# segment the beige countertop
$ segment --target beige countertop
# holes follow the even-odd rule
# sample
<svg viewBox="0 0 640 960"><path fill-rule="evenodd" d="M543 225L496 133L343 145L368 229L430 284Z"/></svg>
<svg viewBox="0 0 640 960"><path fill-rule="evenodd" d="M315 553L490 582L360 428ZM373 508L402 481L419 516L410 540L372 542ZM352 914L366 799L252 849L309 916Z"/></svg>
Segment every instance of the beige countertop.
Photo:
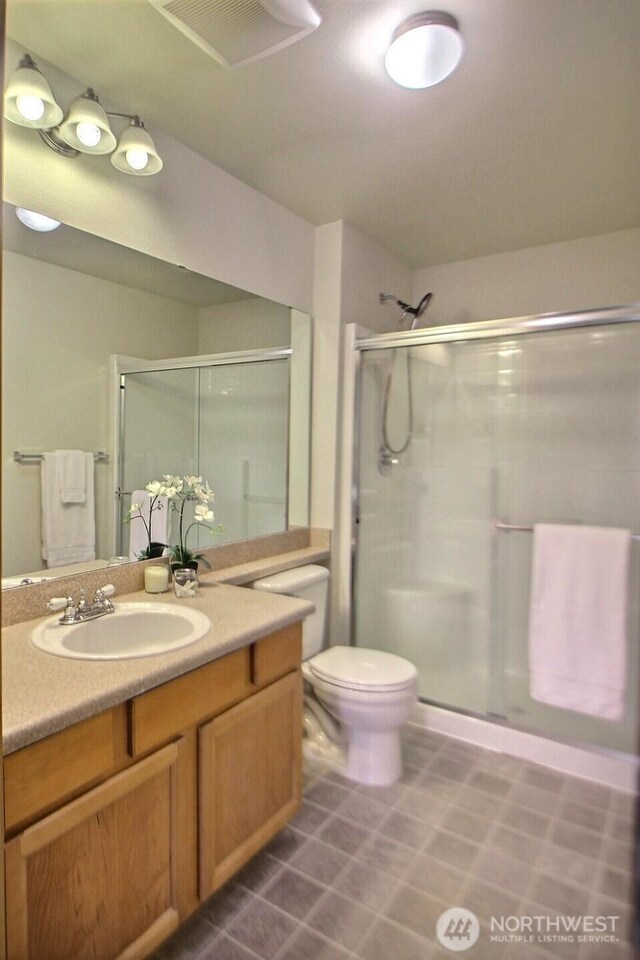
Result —
<svg viewBox="0 0 640 960"><path fill-rule="evenodd" d="M49 655L37 649L30 641L30 634L36 624L47 618L25 621L3 629L3 694L3 753L7 754L189 671L279 629L301 620L314 610L313 604L304 600L247 589L216 582L216 573L201 577L199 591L195 598L176 599L172 592L153 596L141 591L114 598L114 604L124 601L172 602L202 610L211 619L211 629L205 637L189 646L167 654L125 660L103 661L75 660Z"/></svg>
<svg viewBox="0 0 640 960"><path fill-rule="evenodd" d="M215 581L232 584L246 584L285 570L329 559L329 549L325 546L311 546L255 560L249 561L222 569L212 571L210 575Z"/></svg>

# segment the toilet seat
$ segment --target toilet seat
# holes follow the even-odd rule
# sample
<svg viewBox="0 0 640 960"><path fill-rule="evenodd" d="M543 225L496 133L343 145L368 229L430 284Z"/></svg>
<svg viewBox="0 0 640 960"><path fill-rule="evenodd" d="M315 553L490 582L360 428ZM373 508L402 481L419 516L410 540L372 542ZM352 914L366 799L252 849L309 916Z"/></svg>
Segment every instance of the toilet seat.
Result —
<svg viewBox="0 0 640 960"><path fill-rule="evenodd" d="M306 662L312 675L325 682L346 689L370 692L388 692L402 690L414 684L418 673L413 664L399 656L382 651L359 647L335 646L323 651Z"/></svg>

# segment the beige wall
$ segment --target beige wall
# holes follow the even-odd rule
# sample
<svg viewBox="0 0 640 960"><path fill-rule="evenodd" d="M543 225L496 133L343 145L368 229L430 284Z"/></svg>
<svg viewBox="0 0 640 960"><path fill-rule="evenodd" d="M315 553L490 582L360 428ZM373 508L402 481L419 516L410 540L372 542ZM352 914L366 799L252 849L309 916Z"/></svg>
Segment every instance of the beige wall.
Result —
<svg viewBox="0 0 640 960"><path fill-rule="evenodd" d="M146 178L121 175L106 158L81 157L71 161L55 155L32 131L7 123L5 146L5 200L50 215L78 228L239 287L256 294L310 312L313 277L314 227L158 130L151 131L165 168L158 175ZM71 101L86 85L38 58L38 63L62 103ZM12 41L7 40L6 70L12 70L24 51ZM123 109L106 102L107 109Z"/></svg>
<svg viewBox="0 0 640 960"><path fill-rule="evenodd" d="M419 299L428 289L434 292L433 301L425 318L430 324L484 320L626 304L640 300L640 228L628 230L421 269L414 273L414 298Z"/></svg>
<svg viewBox="0 0 640 960"><path fill-rule="evenodd" d="M340 467L337 456L342 386L341 358L344 324L354 322L380 333L395 330L399 317L397 310L379 304L379 292L391 292L402 298L411 296L411 271L390 253L371 240L350 224L341 221L319 227L316 232L313 310L314 330L312 424L312 476L311 525L333 529L335 521L337 471Z"/></svg>
<svg viewBox="0 0 640 960"><path fill-rule="evenodd" d="M204 354L229 352L254 349L288 346L291 340L290 321L290 310L284 305L260 298L251 298L246 300L202 308L199 312L199 353Z"/></svg>
<svg viewBox="0 0 640 960"><path fill-rule="evenodd" d="M109 449L109 357L113 352L152 359L197 353L198 321L196 308L5 251L4 255L3 326L3 575L40 569L40 472L38 466L13 463L13 449L35 452L57 448ZM109 466L96 465L96 479L98 556L107 542L107 507L112 496Z"/></svg>
<svg viewBox="0 0 640 960"><path fill-rule="evenodd" d="M381 305L378 298L381 292L393 294L398 298L410 302L412 289L412 272L408 267L380 245L372 241L349 223L343 222L341 298L341 318L343 324L357 323L375 332L383 333L395 330L401 315L397 307L389 303Z"/></svg>

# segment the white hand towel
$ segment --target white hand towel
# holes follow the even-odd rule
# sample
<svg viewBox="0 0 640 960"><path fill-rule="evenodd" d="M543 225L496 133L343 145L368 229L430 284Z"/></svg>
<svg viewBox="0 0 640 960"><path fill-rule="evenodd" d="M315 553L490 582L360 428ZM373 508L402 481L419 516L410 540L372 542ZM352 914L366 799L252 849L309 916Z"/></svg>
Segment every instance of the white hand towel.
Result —
<svg viewBox="0 0 640 960"><path fill-rule="evenodd" d="M50 568L78 562L95 560L95 520L93 460L86 478L85 499L83 503L62 503L59 482L58 459L55 453L44 453L41 468L42 536L42 555Z"/></svg>
<svg viewBox="0 0 640 960"><path fill-rule="evenodd" d="M622 529L540 524L534 528L534 549L529 634L530 691L533 698L552 705L612 720L620 719L623 713L626 678L627 621L630 533Z"/></svg>
<svg viewBox="0 0 640 960"><path fill-rule="evenodd" d="M151 515L151 541L167 544L169 508L167 496L158 497ZM134 513L129 523L130 531L129 556L130 560L136 560L139 556L149 545L149 537L143 520ZM135 490L132 494L131 505L140 504L139 512L149 526L149 514L151 503L151 498L147 490Z"/></svg>
<svg viewBox="0 0 640 960"><path fill-rule="evenodd" d="M78 450L56 450L53 455L56 459L56 465L62 504L77 503L86 503L87 480L88 476L93 474L94 459L93 454Z"/></svg>

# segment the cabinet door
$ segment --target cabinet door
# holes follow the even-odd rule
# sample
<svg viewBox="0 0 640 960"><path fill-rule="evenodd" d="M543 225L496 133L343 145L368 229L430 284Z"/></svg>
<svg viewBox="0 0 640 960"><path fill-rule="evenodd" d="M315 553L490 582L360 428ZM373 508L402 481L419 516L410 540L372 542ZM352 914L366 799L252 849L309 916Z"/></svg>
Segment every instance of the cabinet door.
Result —
<svg viewBox="0 0 640 960"><path fill-rule="evenodd" d="M302 682L299 671L290 674L201 727L199 733L199 819L200 897L206 898L225 881L281 828L299 807L301 798Z"/></svg>
<svg viewBox="0 0 640 960"><path fill-rule="evenodd" d="M176 832L176 780L180 743L174 743L112 778L24 831L5 846L7 889L7 936L9 957L13 960L133 960L147 956L177 925L175 862Z"/></svg>

